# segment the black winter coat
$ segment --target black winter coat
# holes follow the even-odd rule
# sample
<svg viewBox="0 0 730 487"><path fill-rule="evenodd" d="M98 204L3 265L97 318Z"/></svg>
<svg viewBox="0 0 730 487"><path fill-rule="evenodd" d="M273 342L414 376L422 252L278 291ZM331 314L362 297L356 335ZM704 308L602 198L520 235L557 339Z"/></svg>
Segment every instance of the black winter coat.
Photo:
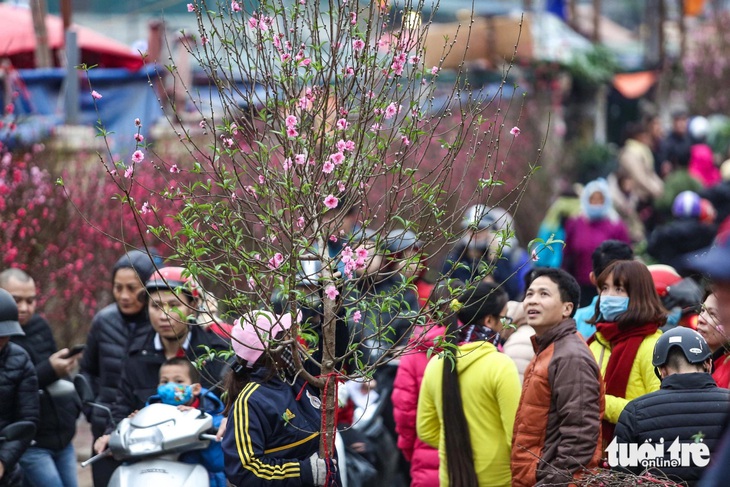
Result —
<svg viewBox="0 0 730 487"><path fill-rule="evenodd" d="M647 252L659 262L673 267L682 275L687 269L686 258L694 253L711 245L717 233L717 226L713 224L706 224L694 219L679 219L657 227L648 238Z"/></svg>
<svg viewBox="0 0 730 487"><path fill-rule="evenodd" d="M38 383L33 365L27 353L19 346L9 341L0 351L0 429L12 423L20 421L31 421L37 425L39 420ZM4 465L6 472L12 471L23 453L29 445L18 441L0 443L0 461Z"/></svg>
<svg viewBox="0 0 730 487"><path fill-rule="evenodd" d="M154 343L156 334L151 328L150 332L141 339L136 340L130 345L129 356L124 365L117 396L112 408L113 417L116 423L127 417L131 412L143 408L149 398L156 393L159 382L159 369L166 359L163 350L157 350ZM199 326L190 326L190 343L185 352L188 359L194 362L199 357L205 355L204 346L220 351L230 350L230 345L212 332L207 332ZM213 360L208 360L200 372L202 386L210 390L219 397L222 391L221 382L227 369L223 360L217 358ZM107 425L107 433L112 430L111 425Z"/></svg>
<svg viewBox="0 0 730 487"><path fill-rule="evenodd" d="M28 353L34 366L38 381L40 404L40 422L35 438L36 446L52 450L60 450L68 445L73 438L76 430L76 421L81 410L81 404L71 382L66 380L60 381L49 361L49 357L58 350L50 327L47 321L39 315L33 315L23 329L26 335L12 337L11 341L19 345Z"/></svg>
<svg viewBox="0 0 730 487"><path fill-rule="evenodd" d="M87 339L86 347L81 363L81 371L89 379L95 394L95 402L111 408L116 399L124 363L127 358L129 343L133 340L150 332L151 327L145 311L137 315L131 316L125 316L119 310L116 304L110 304L97 313L93 319L91 329ZM110 419L107 413L97 408L86 411L87 417L91 423L93 436L97 438L103 434Z"/></svg>
<svg viewBox="0 0 730 487"><path fill-rule="evenodd" d="M644 395L629 402L621 414L615 430L615 436L618 443L643 443L646 439L656 444L660 439L664 438L666 458L670 459L668 449L677 436L681 443L693 443L700 432L712 455L719 442L723 427L728 417L728 409L730 405L730 390L718 388L710 374L704 373L671 374L662 381L660 390ZM685 481L692 487L703 474L704 467L667 467L659 469L671 479ZM645 468L639 467L635 473L641 472Z"/></svg>

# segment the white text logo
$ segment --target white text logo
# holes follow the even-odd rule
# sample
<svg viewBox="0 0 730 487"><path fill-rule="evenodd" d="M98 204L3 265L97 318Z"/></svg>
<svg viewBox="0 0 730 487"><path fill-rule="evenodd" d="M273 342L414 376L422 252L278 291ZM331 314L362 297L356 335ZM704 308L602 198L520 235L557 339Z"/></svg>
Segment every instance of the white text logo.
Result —
<svg viewBox="0 0 730 487"><path fill-rule="evenodd" d="M657 443L652 443L647 440L644 444L628 443L619 443L615 437L606 449L608 455L607 462L612 467L638 467L649 468L654 467L658 468L673 467L705 467L710 461L710 452L708 446L702 442L688 443L680 443L678 436L667 449L663 438Z"/></svg>

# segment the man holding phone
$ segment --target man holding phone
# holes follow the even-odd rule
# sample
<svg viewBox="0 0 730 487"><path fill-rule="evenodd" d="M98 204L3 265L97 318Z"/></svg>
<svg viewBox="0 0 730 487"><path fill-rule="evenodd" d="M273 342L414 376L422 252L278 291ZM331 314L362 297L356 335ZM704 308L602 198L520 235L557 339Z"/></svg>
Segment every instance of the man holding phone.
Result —
<svg viewBox="0 0 730 487"><path fill-rule="evenodd" d="M40 421L33 444L22 456L19 463L23 470L26 484L34 487L49 486L77 487L76 458L72 442L76 429L76 420L81 410L81 405L72 383L64 379L76 368L83 346L57 350L51 329L47 321L35 312L37 299L35 282L28 274L19 269L11 268L0 273L0 287L12 295L18 307L18 321L26 336L13 336L10 340L25 349L34 364L39 383Z"/></svg>

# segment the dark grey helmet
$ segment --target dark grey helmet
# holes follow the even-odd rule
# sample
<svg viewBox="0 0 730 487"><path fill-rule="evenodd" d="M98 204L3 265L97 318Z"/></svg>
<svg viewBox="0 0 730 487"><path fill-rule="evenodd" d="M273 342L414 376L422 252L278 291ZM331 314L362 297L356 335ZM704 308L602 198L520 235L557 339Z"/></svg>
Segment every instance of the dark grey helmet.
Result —
<svg viewBox="0 0 730 487"><path fill-rule="evenodd" d="M701 364L711 357L712 353L705 339L697 332L689 328L679 326L662 334L655 344L652 364L656 367L662 366L666 363L669 352L672 347L679 347L683 353L688 362L692 364Z"/></svg>
<svg viewBox="0 0 730 487"><path fill-rule="evenodd" d="M14 298L9 292L3 289L0 289L0 337L4 337L22 335L26 335L18 321L18 309Z"/></svg>
<svg viewBox="0 0 730 487"><path fill-rule="evenodd" d="M402 252L409 248L413 247L418 248L422 247L423 242L419 240L414 231L402 229L395 229L390 231L385 238L387 250L392 253L397 253Z"/></svg>

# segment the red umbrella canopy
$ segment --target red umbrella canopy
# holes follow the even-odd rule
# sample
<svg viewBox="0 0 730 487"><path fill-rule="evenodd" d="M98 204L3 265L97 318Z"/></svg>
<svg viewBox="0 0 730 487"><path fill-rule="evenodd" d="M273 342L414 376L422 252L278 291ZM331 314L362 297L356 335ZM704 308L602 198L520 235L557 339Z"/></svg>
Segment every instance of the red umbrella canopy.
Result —
<svg viewBox="0 0 730 487"><path fill-rule="evenodd" d="M6 4L0 4L0 57L6 57L10 59L14 67L18 69L35 68L34 55L36 40L31 11L27 8ZM108 68L124 68L137 71L144 63L142 57L139 52L135 52L128 46L88 28L73 24L69 27L76 32L78 44L81 51L81 62L90 66L95 65ZM56 51L64 49L64 38L63 23L60 17L52 15L46 15L46 27L48 38L48 44L51 50ZM58 56L54 56L55 64L59 65Z"/></svg>

